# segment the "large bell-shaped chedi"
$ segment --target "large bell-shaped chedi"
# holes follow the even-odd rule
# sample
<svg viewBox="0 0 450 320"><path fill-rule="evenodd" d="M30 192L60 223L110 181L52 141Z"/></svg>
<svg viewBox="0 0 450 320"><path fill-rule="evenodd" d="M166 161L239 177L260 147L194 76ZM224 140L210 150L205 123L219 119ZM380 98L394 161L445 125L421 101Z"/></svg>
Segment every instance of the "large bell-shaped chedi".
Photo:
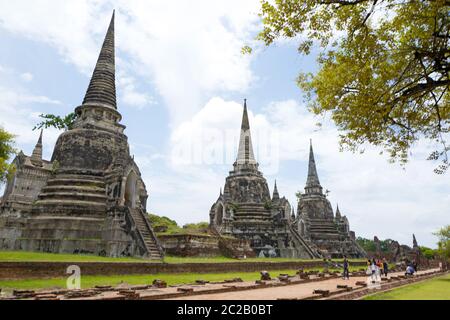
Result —
<svg viewBox="0 0 450 320"><path fill-rule="evenodd" d="M52 252L77 253L90 253L111 256L143 256L151 258L161 258L162 251L154 234L146 214L147 191L139 170L130 153L127 136L124 134L125 126L120 123L122 117L117 108L115 78L115 35L113 15L101 51L82 105L75 109L76 120L72 128L61 134L57 141L52 158L54 172L50 177L33 206L31 216L23 232L21 246L25 249Z"/></svg>
<svg viewBox="0 0 450 320"><path fill-rule="evenodd" d="M226 179L224 191L213 205L210 211L210 227L216 232L222 235L229 236L249 241L252 248L257 255L312 258L313 254L309 248L305 248L306 244L299 241L297 234L293 234L291 230L291 207L286 198L280 198L276 184L272 198L267 182L260 170L254 154L247 105L245 100L237 159L233 166L234 167Z"/></svg>

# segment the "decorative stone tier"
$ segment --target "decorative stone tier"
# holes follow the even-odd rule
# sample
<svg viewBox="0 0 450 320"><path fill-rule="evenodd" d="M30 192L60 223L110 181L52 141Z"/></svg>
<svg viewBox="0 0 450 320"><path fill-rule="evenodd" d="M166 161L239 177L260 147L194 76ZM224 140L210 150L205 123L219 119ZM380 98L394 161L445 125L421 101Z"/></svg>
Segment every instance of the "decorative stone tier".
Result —
<svg viewBox="0 0 450 320"><path fill-rule="evenodd" d="M338 240L342 238L334 222L329 220L323 219L309 219L310 226L309 227L309 231L311 238L315 240L318 239L334 239Z"/></svg>
<svg viewBox="0 0 450 320"><path fill-rule="evenodd" d="M100 176L67 174L57 174L48 180L47 185L42 190L32 210L33 214L60 215L70 215L75 214L78 216L105 216L107 198L104 179Z"/></svg>
<svg viewBox="0 0 450 320"><path fill-rule="evenodd" d="M270 210L266 209L263 205L256 203L247 203L243 204L239 204L238 210L234 213L234 220L236 224L242 223L246 223L246 221L265 223L266 222L272 224L273 222L272 216Z"/></svg>

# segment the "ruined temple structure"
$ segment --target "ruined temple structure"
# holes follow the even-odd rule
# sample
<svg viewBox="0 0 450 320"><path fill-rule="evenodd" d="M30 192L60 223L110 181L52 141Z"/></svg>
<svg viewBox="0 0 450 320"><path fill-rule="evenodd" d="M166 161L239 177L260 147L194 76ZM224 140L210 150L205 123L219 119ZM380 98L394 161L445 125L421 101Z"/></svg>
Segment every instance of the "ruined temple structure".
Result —
<svg viewBox="0 0 450 320"><path fill-rule="evenodd" d="M163 252L154 234L146 213L147 192L138 167L130 154L127 136L124 134L125 126L120 123L122 117L117 108L115 81L115 54L114 13L95 68L82 105L74 109L77 117L73 127L59 136L51 161L42 160L42 132L31 158L20 153L14 161L17 169L13 177L8 182L0 206L0 249L36 251L59 253L80 253L115 257L124 256L137 256L152 259L161 259Z"/></svg>
<svg viewBox="0 0 450 320"><path fill-rule="evenodd" d="M422 253L416 239L415 235L413 234L413 244L412 248L407 245L401 245L398 241L392 240L387 240L387 248L381 248L381 242L377 236L374 237L375 248L375 252L368 252L369 256L380 258L385 258L390 261L397 262L410 262L414 261L420 265L428 264L427 260Z"/></svg>
<svg viewBox="0 0 450 320"><path fill-rule="evenodd" d="M291 212L291 206L285 197L280 198L276 183L272 197L270 194L267 182L260 170L254 155L247 107L247 103L245 100L238 155L234 167L226 179L225 186L219 197L210 210L210 226L213 231L220 234L250 241L251 246L258 256L275 256L288 257L317 258L321 257L319 253L311 248L298 234L294 227Z"/></svg>
<svg viewBox="0 0 450 320"><path fill-rule="evenodd" d="M304 193L301 194L298 203L297 216L294 223L296 229L302 238L312 247L319 251L324 258L340 258L344 256L351 258L358 258L367 256L365 251L357 244L354 231L350 231L349 221L346 216L342 215L338 206L335 215L334 213L331 204L323 190L319 180L312 143L311 141L308 169L308 175Z"/></svg>

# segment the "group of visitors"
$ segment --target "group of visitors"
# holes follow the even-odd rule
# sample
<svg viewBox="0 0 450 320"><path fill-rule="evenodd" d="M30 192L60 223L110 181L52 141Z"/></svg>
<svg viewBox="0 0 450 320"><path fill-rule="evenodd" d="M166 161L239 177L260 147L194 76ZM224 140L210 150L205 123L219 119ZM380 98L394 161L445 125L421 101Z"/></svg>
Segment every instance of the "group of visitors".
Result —
<svg viewBox="0 0 450 320"><path fill-rule="evenodd" d="M367 260L367 275L370 275L372 282L379 280L380 282L383 275L387 278L389 270L389 264L385 258L381 259L376 259L375 258ZM406 270L405 275L414 275L417 271L418 265L415 261L411 262L406 262L407 267ZM343 272L342 276L344 280L349 278L349 262L346 256L344 256L343 267ZM442 264L440 267L442 268Z"/></svg>
<svg viewBox="0 0 450 320"><path fill-rule="evenodd" d="M389 266L385 258L381 259L377 259L373 258L371 261L370 258L367 262L367 274L371 276L371 280L375 282L378 278L381 280L383 273L386 278L389 270Z"/></svg>

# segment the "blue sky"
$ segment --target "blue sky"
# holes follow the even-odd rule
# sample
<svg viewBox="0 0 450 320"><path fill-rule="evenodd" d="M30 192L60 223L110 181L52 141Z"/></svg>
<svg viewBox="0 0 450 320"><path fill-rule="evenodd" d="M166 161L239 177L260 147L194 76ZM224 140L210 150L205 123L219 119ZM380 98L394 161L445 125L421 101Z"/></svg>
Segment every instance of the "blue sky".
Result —
<svg viewBox="0 0 450 320"><path fill-rule="evenodd" d="M434 246L435 240L431 233L449 222L450 190L448 175L438 176L432 172L435 164L425 160L433 147L425 140L412 150L411 162L404 168L390 163L376 148L368 147L365 154L340 153L337 141L338 132L328 118L318 119L307 112L295 80L299 71L316 71L315 54L305 58L297 54L295 41L280 41L268 49L253 40L261 25L258 16L259 1L182 1L68 0L0 1L0 125L17 135L17 148L30 155L39 133L31 131L41 113L67 114L82 102L113 8L117 9L116 26L118 103L133 154L140 167L150 195L148 211L176 219L180 224L209 220L209 208L217 198L236 154L243 99L248 99L256 153L271 189L276 178L279 190L296 207L295 193L303 188L306 180L309 139L313 138L320 177L324 189L330 189L330 200L334 207L339 203L342 213L348 216L352 228L359 235L366 237L393 238L410 245L414 232L420 244ZM47 130L44 135L45 158L49 158L59 133L55 130ZM256 49L252 55L244 56L239 51L245 45L251 45ZM324 124L320 130L316 125L319 120Z"/></svg>

